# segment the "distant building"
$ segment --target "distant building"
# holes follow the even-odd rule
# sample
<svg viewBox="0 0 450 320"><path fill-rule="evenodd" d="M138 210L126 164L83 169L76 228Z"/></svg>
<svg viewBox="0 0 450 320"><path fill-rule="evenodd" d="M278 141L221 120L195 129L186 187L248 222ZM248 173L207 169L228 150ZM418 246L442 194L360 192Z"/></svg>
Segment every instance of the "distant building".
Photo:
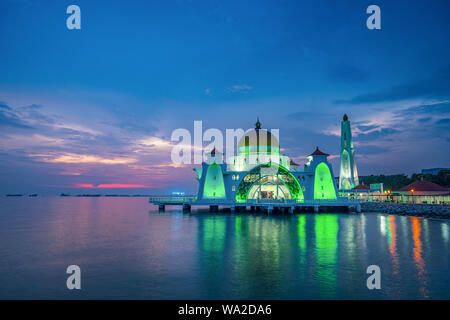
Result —
<svg viewBox="0 0 450 320"><path fill-rule="evenodd" d="M435 175L439 174L440 171L445 170L449 170L450 172L450 168L433 168L429 169L422 169L421 172L423 174L428 174Z"/></svg>
<svg viewBox="0 0 450 320"><path fill-rule="evenodd" d="M354 154L354 150L351 131L350 122L347 115L345 114L341 123L341 136L340 159L340 166L339 189L342 190L349 190L354 188L359 185L359 181Z"/></svg>
<svg viewBox="0 0 450 320"><path fill-rule="evenodd" d="M361 184L350 190L341 190L340 192L340 196L347 197L350 199L357 199L361 201L369 201L369 198L374 195L383 195L383 183L376 183L378 184L362 185Z"/></svg>
<svg viewBox="0 0 450 320"><path fill-rule="evenodd" d="M419 180L413 182L406 186L398 190L398 192L407 193L413 193L416 195L439 194L444 194L450 192L450 189L441 186L429 181L425 181Z"/></svg>
<svg viewBox="0 0 450 320"><path fill-rule="evenodd" d="M360 185L351 190L340 191L340 196L348 197L351 199L357 199L361 201L376 202L412 203L417 204L450 204L450 189L441 186L429 181L416 181L395 191L389 190L384 191L382 185L380 190L379 184L371 184L370 187L366 185Z"/></svg>
<svg viewBox="0 0 450 320"><path fill-rule="evenodd" d="M450 204L450 189L441 186L429 181L420 181L415 181L404 187L396 191L388 190L384 192L369 193L364 200L370 201L381 202L407 203L424 204Z"/></svg>
<svg viewBox="0 0 450 320"><path fill-rule="evenodd" d="M370 186L366 185L360 185L356 186L353 190L369 190L371 189Z"/></svg>
<svg viewBox="0 0 450 320"><path fill-rule="evenodd" d="M370 184L370 190L374 191L375 192L377 191L383 193L384 191L384 184L382 183L372 183L374 184Z"/></svg>
<svg viewBox="0 0 450 320"><path fill-rule="evenodd" d="M434 204L446 204L450 203L450 189L441 186L429 181L420 181L415 181L408 185L400 189L393 194L393 200L397 202L423 203Z"/></svg>

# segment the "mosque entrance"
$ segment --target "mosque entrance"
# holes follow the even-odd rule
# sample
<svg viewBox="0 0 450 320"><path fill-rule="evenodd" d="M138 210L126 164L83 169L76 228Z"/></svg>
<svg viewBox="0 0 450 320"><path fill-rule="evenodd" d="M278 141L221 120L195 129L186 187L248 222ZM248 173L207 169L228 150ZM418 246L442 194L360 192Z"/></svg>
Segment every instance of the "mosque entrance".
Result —
<svg viewBox="0 0 450 320"><path fill-rule="evenodd" d="M260 179L256 182L254 184L250 190L248 194L248 199L292 199L292 197L288 187L283 181L275 175L276 176L265 176Z"/></svg>

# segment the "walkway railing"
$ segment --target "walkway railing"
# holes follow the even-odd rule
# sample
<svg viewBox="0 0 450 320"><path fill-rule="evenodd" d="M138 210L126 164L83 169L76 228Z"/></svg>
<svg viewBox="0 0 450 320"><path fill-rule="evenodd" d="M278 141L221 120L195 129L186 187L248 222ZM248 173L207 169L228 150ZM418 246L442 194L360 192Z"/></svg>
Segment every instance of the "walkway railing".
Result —
<svg viewBox="0 0 450 320"><path fill-rule="evenodd" d="M327 206L352 204L356 204L360 202L359 200L349 199L342 197L338 197L337 199L317 200L311 200L299 201L295 199L248 199L242 202L223 199L209 199L197 200L195 196L155 196L149 198L149 203L160 204L187 204L196 205L194 204L203 205L235 205L239 206L264 205L275 205L310 206Z"/></svg>
<svg viewBox="0 0 450 320"><path fill-rule="evenodd" d="M149 197L149 202L152 203L191 203L195 200L196 196L155 196L153 197Z"/></svg>

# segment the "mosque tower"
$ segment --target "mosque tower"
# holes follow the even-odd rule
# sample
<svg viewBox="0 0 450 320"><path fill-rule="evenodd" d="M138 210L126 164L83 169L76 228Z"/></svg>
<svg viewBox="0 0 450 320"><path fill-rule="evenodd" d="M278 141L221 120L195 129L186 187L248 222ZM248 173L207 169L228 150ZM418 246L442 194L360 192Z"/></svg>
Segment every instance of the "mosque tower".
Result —
<svg viewBox="0 0 450 320"><path fill-rule="evenodd" d="M359 181L358 176L354 154L354 149L352 139L351 131L350 122L347 115L345 114L341 123L341 137L340 160L340 166L339 189L344 190L352 189L359 185Z"/></svg>

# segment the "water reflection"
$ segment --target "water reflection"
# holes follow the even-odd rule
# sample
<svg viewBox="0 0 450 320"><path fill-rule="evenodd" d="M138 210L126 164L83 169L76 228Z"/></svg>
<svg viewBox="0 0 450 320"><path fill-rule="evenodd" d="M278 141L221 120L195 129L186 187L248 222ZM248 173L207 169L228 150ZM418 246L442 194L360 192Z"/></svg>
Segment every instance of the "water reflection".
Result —
<svg viewBox="0 0 450 320"><path fill-rule="evenodd" d="M393 273L394 275L398 274L399 270L399 257L398 257L396 244L397 240L395 217L390 215L387 219L388 227L389 251L391 255L393 263Z"/></svg>
<svg viewBox="0 0 450 320"><path fill-rule="evenodd" d="M416 267L418 270L417 278L418 278L421 284L420 291L424 298L428 298L428 291L426 287L427 285L426 275L425 264L424 260L422 256L422 242L420 237L421 235L421 219L416 217L411 217L411 224L413 239L414 246L413 251L413 255Z"/></svg>
<svg viewBox="0 0 450 320"><path fill-rule="evenodd" d="M383 236L387 235L386 234L386 220L385 216L381 215L380 218L380 231Z"/></svg>
<svg viewBox="0 0 450 320"><path fill-rule="evenodd" d="M65 266L78 263L86 271L85 288L80 294L79 298L226 299L355 299L383 299L450 298L448 285L450 281L449 222L376 214L353 215L345 214L302 214L290 216L274 216L239 214L211 214L203 212L182 213L174 210L161 213L149 211L146 199L126 199L88 198L48 199L44 198L25 201L4 200L0 219L0 269L4 276L0 278L0 298L65 298L72 294L65 289ZM367 290L365 283L367 279L366 269L369 264L378 264L382 269L382 290Z"/></svg>
<svg viewBox="0 0 450 320"><path fill-rule="evenodd" d="M212 285L215 283L221 283L220 278L225 269L225 264L224 255L226 254L225 247L226 225L226 220L219 216L204 216L203 218L198 220L198 241L200 250L198 251L200 260L199 262L199 266L202 282L201 286L205 291L204 295L211 296L217 295L216 294L217 289Z"/></svg>
<svg viewBox="0 0 450 320"><path fill-rule="evenodd" d="M299 267L298 274L301 282L304 282L307 276L307 245L306 222L306 215L297 215L297 231L299 254Z"/></svg>
<svg viewBox="0 0 450 320"><path fill-rule="evenodd" d="M299 215L297 219L297 225L298 243L300 250L301 256L304 257L306 253L306 216L304 215Z"/></svg>
<svg viewBox="0 0 450 320"><path fill-rule="evenodd" d="M330 215L314 215L315 227L315 241L316 269L317 278L320 284L321 289L325 297L334 297L335 292L337 277L336 278L337 270L337 253L338 243L337 238L339 226L338 223L338 219L336 215Z"/></svg>
<svg viewBox="0 0 450 320"><path fill-rule="evenodd" d="M350 295L361 293L353 281L364 282L367 275L361 271L374 261L384 266L389 265L391 269L386 280L387 286L386 297L397 298L404 294L402 284L409 277L404 273L414 265L417 271L413 275L422 298L429 298L422 239L423 235L422 219L416 218L372 215L363 217L329 214L319 215L299 215L286 218L237 215L198 216L198 236L201 276L204 280L203 285L207 288L208 296L215 298L226 297L219 292L234 291L244 298L266 298L270 296L291 297L286 287L293 292L301 287L310 289L314 294L307 297L324 298L338 298L342 286L348 286L347 291ZM375 239L367 234L373 233L376 221L379 221L379 234L385 236L384 246L376 250L376 255L370 253L375 247L364 244ZM409 262L400 252L408 242L412 244L413 259ZM410 231L404 229L399 225L411 225ZM442 227L443 239L448 226ZM364 297L370 293L362 292ZM222 282L225 277L229 282Z"/></svg>
<svg viewBox="0 0 450 320"><path fill-rule="evenodd" d="M365 215L361 215L360 229L358 229L358 234L360 235L361 243L361 247L364 251L366 248L366 217Z"/></svg>
<svg viewBox="0 0 450 320"><path fill-rule="evenodd" d="M448 244L449 238L449 228L450 228L448 224L446 223L441 223L441 227L442 237L444 240L445 244Z"/></svg>
<svg viewBox="0 0 450 320"><path fill-rule="evenodd" d="M200 228L204 229L201 233L202 237L202 247L204 251L209 252L216 252L223 253L225 237L226 226L226 222L223 218L219 217L207 217L201 221Z"/></svg>

